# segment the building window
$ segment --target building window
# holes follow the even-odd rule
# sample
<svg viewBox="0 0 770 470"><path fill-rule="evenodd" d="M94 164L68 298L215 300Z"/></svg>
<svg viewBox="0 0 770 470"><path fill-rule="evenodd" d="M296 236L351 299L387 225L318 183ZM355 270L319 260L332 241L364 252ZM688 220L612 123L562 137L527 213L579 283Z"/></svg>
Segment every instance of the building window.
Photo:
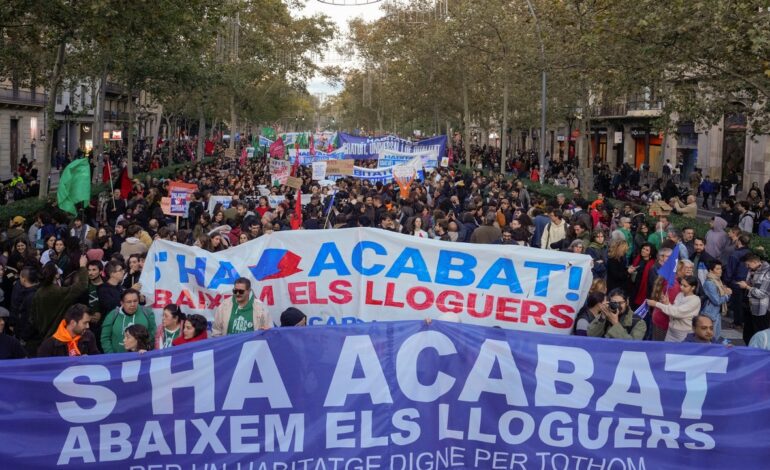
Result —
<svg viewBox="0 0 770 470"><path fill-rule="evenodd" d="M70 107L74 107L75 103L75 93L74 88L73 88L69 90L69 103Z"/></svg>
<svg viewBox="0 0 770 470"><path fill-rule="evenodd" d="M60 90L57 96L56 101L57 104L62 104L63 100L63 92L64 91Z"/></svg>
<svg viewBox="0 0 770 470"><path fill-rule="evenodd" d="M87 91L85 85L81 85L80 90L80 101L81 109L85 109L86 101L86 95Z"/></svg>

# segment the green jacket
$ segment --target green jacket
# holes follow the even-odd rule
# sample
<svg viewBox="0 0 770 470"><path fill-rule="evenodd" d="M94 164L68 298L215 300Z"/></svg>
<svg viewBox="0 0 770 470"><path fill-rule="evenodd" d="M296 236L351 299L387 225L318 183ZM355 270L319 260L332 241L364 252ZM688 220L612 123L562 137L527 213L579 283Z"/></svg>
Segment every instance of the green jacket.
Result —
<svg viewBox="0 0 770 470"><path fill-rule="evenodd" d="M53 335L64 317L65 312L87 291L88 285L87 268L80 268L77 272L74 283L66 287L59 286L54 284L40 287L35 293L30 304L30 321L35 330L27 342L28 351L36 350L44 339Z"/></svg>
<svg viewBox="0 0 770 470"><path fill-rule="evenodd" d="M124 313L121 307L117 307L110 312L106 317L102 325L101 332L101 345L104 353L117 353L126 352L123 343L124 331L127 327L133 324L137 324L145 326L149 333L151 344L154 344L156 325L156 321L152 310L140 305L134 315L128 315Z"/></svg>
<svg viewBox="0 0 770 470"><path fill-rule="evenodd" d="M590 324L587 331L587 336L633 340L643 340L647 330L645 321L639 317L634 315L633 311L629 309L619 318L619 322L615 325L611 325L602 315L597 316Z"/></svg>

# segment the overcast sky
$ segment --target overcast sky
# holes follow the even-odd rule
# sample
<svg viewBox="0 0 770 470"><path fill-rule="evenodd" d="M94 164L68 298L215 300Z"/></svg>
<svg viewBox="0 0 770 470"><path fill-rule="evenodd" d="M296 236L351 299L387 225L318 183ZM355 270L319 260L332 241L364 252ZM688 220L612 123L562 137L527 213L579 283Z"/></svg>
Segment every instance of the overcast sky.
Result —
<svg viewBox="0 0 770 470"><path fill-rule="evenodd" d="M361 17L368 21L373 20L382 16L380 6L385 2L380 2L368 5L360 6L351 6L331 5L322 3L316 0L306 0L306 4L300 15L311 16L320 13L324 14L331 18L337 25L342 41L347 35L347 24L350 19ZM308 89L311 94L321 93L330 94L338 93L342 89L333 87L320 77L316 77L308 83ZM343 64L328 64L331 65L345 65ZM348 3L355 3L349 0Z"/></svg>

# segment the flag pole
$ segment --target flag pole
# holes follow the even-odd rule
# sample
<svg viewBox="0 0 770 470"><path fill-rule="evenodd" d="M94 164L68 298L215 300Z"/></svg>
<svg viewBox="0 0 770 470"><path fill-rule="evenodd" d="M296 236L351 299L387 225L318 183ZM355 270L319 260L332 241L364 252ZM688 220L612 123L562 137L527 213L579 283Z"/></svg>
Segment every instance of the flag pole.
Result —
<svg viewBox="0 0 770 470"><path fill-rule="evenodd" d="M111 168L111 164L108 159L107 165L108 163L108 171L111 190L111 196L113 204L113 209L115 212L116 208L116 204L114 194L114 188L113 184Z"/></svg>

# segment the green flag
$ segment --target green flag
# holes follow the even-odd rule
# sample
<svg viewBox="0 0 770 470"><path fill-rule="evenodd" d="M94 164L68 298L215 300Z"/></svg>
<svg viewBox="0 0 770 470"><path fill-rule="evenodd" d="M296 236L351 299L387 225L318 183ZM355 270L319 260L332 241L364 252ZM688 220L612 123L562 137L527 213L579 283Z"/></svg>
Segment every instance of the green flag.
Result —
<svg viewBox="0 0 770 470"><path fill-rule="evenodd" d="M90 199L91 185L91 178L89 162L87 158L81 158L75 160L65 168L60 177L57 193L58 206L63 210L77 216L76 203L81 202L87 203Z"/></svg>
<svg viewBox="0 0 770 470"><path fill-rule="evenodd" d="M276 133L274 128L270 127L262 127L262 131L261 134L268 139L274 141L276 140Z"/></svg>

